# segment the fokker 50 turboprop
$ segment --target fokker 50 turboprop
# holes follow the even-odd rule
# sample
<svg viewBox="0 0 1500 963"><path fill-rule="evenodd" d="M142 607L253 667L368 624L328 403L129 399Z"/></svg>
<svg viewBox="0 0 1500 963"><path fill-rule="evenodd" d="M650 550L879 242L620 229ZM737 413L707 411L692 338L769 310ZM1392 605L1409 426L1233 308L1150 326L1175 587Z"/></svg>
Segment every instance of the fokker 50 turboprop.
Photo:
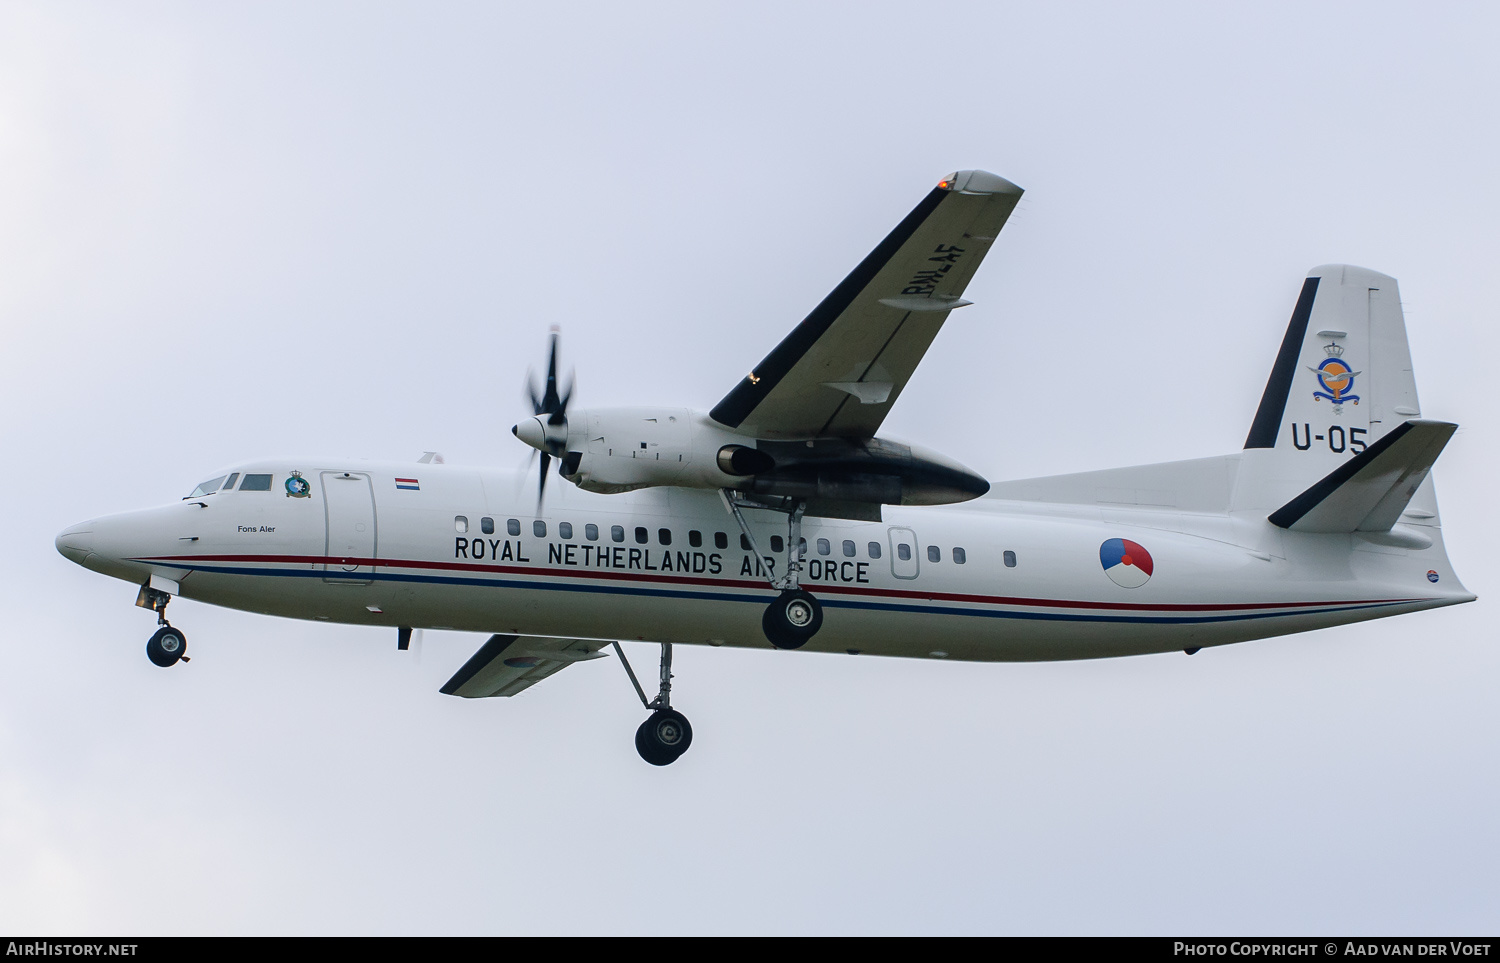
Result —
<svg viewBox="0 0 1500 963"><path fill-rule="evenodd" d="M670 703L672 645L686 643L979 661L1078 659L1197 649L1472 601L1446 559L1430 468L1457 426L1421 418L1396 280L1352 265L1315 267L1304 281L1243 449L1225 456L993 484L951 459L876 434L916 367L1006 222L1023 191L1002 177L978 170L950 174L758 365L707 413L684 408L571 409L557 382L555 335L546 386L513 434L541 453L537 493L508 472L448 465L429 455L414 465L281 458L220 470L175 504L75 524L57 537L58 551L83 566L139 585L137 603L158 613L147 656L164 667L184 658L187 637L164 617L174 595L269 615L396 628L399 648L422 626L494 633L441 690L466 697L511 696L572 663L618 653L649 715L635 735L643 759L664 766L687 750L693 730ZM659 693L648 699L617 640L660 643ZM553 459L567 484L544 490Z"/></svg>

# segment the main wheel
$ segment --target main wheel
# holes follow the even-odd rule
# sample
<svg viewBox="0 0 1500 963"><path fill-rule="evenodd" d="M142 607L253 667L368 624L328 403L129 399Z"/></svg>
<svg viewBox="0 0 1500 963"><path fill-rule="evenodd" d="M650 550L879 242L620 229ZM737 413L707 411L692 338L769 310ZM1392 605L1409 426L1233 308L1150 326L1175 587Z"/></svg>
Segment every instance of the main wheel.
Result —
<svg viewBox="0 0 1500 963"><path fill-rule="evenodd" d="M763 631L770 642L778 648L789 649L799 648L815 635L821 626L823 618L821 606L817 599L808 592L797 589L788 589L780 594L763 614Z"/></svg>
<svg viewBox="0 0 1500 963"><path fill-rule="evenodd" d="M671 709L661 709L656 711L638 728L635 739L638 752L645 761L656 766L665 766L674 761L688 749L692 740L692 728L685 716Z"/></svg>
<svg viewBox="0 0 1500 963"><path fill-rule="evenodd" d="M146 654L152 663L161 667L169 667L177 663L185 654L187 645L185 636L180 630L170 626L165 626L157 631L149 640L146 646Z"/></svg>

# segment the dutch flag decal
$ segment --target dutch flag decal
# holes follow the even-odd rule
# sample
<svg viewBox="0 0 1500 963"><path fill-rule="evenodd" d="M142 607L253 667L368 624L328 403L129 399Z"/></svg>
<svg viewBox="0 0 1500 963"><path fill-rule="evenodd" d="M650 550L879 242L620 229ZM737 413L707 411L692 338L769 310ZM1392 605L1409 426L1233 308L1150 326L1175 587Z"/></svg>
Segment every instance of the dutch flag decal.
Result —
<svg viewBox="0 0 1500 963"><path fill-rule="evenodd" d="M1140 544L1126 539L1114 538L1105 541L1100 548L1100 560L1105 572L1113 582L1125 588L1135 588L1144 585L1153 573L1153 560L1148 551Z"/></svg>
<svg viewBox="0 0 1500 963"><path fill-rule="evenodd" d="M397 477L395 480L395 485L398 490L402 490L419 491L419 481L415 478L403 478Z"/></svg>

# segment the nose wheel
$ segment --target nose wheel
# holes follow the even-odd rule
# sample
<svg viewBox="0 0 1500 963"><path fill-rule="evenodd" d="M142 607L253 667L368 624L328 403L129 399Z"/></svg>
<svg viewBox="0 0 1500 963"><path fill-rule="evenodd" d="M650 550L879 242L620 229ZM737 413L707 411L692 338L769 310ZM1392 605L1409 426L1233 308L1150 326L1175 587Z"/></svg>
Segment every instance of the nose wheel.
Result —
<svg viewBox="0 0 1500 963"><path fill-rule="evenodd" d="M161 667L169 667L181 660L186 661L185 655L187 644L185 636L180 630L169 625L161 628L147 641L146 653L149 660L154 664Z"/></svg>

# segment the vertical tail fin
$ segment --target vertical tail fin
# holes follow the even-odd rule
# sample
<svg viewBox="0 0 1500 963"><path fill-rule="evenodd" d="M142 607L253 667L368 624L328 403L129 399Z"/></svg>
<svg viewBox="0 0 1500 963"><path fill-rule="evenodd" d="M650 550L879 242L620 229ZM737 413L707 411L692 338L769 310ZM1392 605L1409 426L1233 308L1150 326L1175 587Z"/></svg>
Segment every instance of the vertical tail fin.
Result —
<svg viewBox="0 0 1500 963"><path fill-rule="evenodd" d="M1308 272L1246 441L1238 505L1279 505L1337 469L1405 422L1421 417L1397 282L1387 275L1354 266L1325 265Z"/></svg>

